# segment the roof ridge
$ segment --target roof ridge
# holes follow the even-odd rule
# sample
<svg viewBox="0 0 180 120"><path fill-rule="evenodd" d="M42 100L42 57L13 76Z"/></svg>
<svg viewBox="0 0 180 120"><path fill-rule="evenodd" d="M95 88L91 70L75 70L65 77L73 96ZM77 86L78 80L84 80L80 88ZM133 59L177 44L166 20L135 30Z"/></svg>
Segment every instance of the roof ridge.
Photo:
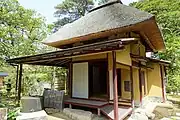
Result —
<svg viewBox="0 0 180 120"><path fill-rule="evenodd" d="M90 11L89 9L89 13L102 8L105 7L118 3L122 4L121 0L113 0L115 1L111 1L104 4L91 9Z"/></svg>

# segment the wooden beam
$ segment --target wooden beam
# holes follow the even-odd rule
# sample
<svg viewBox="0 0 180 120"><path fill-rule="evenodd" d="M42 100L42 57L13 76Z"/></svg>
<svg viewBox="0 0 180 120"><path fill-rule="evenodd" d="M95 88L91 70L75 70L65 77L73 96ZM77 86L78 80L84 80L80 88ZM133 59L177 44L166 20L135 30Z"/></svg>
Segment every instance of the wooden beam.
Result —
<svg viewBox="0 0 180 120"><path fill-rule="evenodd" d="M91 44L78 46L76 47L69 48L57 51L47 53L43 54L34 55L32 56L28 56L17 58L7 60L7 62L11 63L15 63L19 64L26 63L26 64L36 62L41 62L45 61L54 60L61 58L61 59L70 58L73 56L75 56L83 54L89 54L93 53L102 52L108 51L117 50L121 48L125 45L126 45L126 41L129 45L130 42L134 42L140 39L138 38L120 38L122 39L117 39L104 41Z"/></svg>
<svg viewBox="0 0 180 120"><path fill-rule="evenodd" d="M133 109L134 107L134 94L133 81L133 68L134 67L130 66L130 72L131 86L131 105Z"/></svg>
<svg viewBox="0 0 180 120"><path fill-rule="evenodd" d="M36 63L41 62L46 62L50 60L57 60L68 59L80 56L83 55L81 56L85 55L98 54L106 53L109 52L113 50L117 50L124 49L124 46L122 45L118 45L120 46L116 46L104 49L98 49L90 51L75 52L72 52L72 54L66 54L59 56L50 58L52 57L50 55L50 57L45 59L41 58L38 59L34 61L33 59L31 62L31 60L23 62L23 63L28 64L34 63L38 62Z"/></svg>
<svg viewBox="0 0 180 120"><path fill-rule="evenodd" d="M18 104L20 102L21 96L21 92L22 78L22 74L23 66L24 65L20 64L19 76L19 80L18 91Z"/></svg>
<svg viewBox="0 0 180 120"><path fill-rule="evenodd" d="M117 83L117 79L116 64L116 52L114 51L112 51L112 55L113 67L113 86L114 100L114 120L118 120L118 116L119 118L118 113L118 96Z"/></svg>
<svg viewBox="0 0 180 120"><path fill-rule="evenodd" d="M160 66L160 70L161 78L162 90L162 94L163 104L165 101L165 93L164 80L163 69L161 64Z"/></svg>

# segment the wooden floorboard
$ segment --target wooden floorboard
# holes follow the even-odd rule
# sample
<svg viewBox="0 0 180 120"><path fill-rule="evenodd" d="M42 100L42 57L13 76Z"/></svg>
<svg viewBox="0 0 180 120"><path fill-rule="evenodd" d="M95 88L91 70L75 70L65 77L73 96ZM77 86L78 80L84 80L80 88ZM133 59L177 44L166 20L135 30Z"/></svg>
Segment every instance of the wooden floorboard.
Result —
<svg viewBox="0 0 180 120"><path fill-rule="evenodd" d="M101 107L108 104L108 102L102 101L91 100L77 99L68 99L64 101L66 105L67 104L72 104L73 106L73 104L86 106L86 105L90 106L94 106L98 108L99 107Z"/></svg>
<svg viewBox="0 0 180 120"><path fill-rule="evenodd" d="M132 112L132 108L130 107L119 106L118 110L119 116L119 120L122 120L126 117ZM100 109L103 114L104 114L109 118L113 120L114 118L114 109L113 105L107 105L105 106Z"/></svg>

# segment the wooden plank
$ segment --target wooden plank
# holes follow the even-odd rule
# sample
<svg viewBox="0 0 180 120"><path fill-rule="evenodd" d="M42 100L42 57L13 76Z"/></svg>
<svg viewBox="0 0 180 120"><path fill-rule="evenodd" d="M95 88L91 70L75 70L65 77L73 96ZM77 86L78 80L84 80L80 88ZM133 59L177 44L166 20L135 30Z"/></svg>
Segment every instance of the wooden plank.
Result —
<svg viewBox="0 0 180 120"><path fill-rule="evenodd" d="M86 99L88 100L80 99L70 99L72 98L65 100L64 103L66 104L70 104L80 106L82 106L94 108L99 108L103 106L108 104L108 102L102 101L90 100Z"/></svg>
<svg viewBox="0 0 180 120"><path fill-rule="evenodd" d="M118 109L118 118L119 116L118 120L122 120L128 116L132 111L132 108L130 107L119 106ZM113 105L107 105L101 108L100 109L103 114L107 117L112 120L115 120L114 114L112 113L114 113L114 109Z"/></svg>
<svg viewBox="0 0 180 120"><path fill-rule="evenodd" d="M19 80L18 91L18 103L20 103L21 96L21 92L22 78L22 74L23 66L24 65L20 64L19 76Z"/></svg>
<svg viewBox="0 0 180 120"><path fill-rule="evenodd" d="M116 63L116 52L114 51L112 51L113 66L113 86L114 100L114 120L118 120L118 95L117 82L117 78Z"/></svg>

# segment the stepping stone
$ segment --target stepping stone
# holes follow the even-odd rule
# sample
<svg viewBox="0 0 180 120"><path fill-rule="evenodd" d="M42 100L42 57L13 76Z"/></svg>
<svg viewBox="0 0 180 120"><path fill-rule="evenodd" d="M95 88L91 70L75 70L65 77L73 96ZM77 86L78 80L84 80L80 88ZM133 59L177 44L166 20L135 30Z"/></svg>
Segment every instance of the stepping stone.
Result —
<svg viewBox="0 0 180 120"><path fill-rule="evenodd" d="M19 113L19 116L15 119L18 120L48 120L48 116L44 110L41 111L29 113Z"/></svg>
<svg viewBox="0 0 180 120"><path fill-rule="evenodd" d="M180 117L180 113L175 113L177 114L175 115Z"/></svg>
<svg viewBox="0 0 180 120"><path fill-rule="evenodd" d="M170 117L174 120L180 120L180 117L176 116L175 116Z"/></svg>
<svg viewBox="0 0 180 120"><path fill-rule="evenodd" d="M0 108L0 120L7 120L7 108Z"/></svg>

